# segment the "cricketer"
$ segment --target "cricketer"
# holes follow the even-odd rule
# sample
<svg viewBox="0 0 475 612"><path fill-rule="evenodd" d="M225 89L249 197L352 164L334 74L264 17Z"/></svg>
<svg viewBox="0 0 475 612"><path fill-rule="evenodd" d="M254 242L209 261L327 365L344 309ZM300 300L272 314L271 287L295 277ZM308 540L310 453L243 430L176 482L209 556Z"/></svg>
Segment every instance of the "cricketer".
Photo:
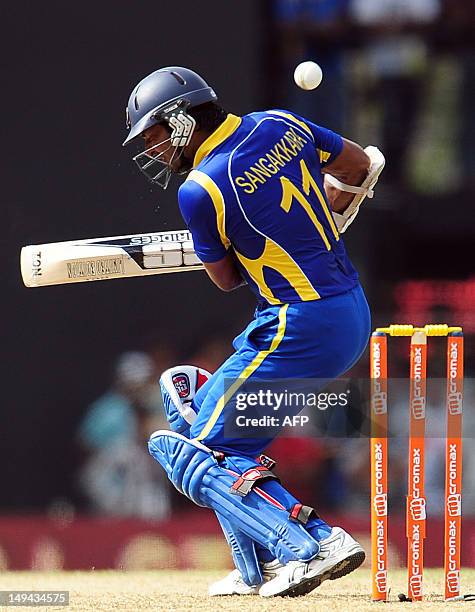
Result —
<svg viewBox="0 0 475 612"><path fill-rule="evenodd" d="M364 148L287 110L258 111L241 117L228 113L218 104L215 92L197 73L182 67L165 67L150 74L133 89L127 106L128 135L124 144L143 139L143 150L133 159L150 180L166 189L172 173L188 175L178 191L179 209L193 237L195 250L212 281L225 292L247 284L258 298L255 317L234 341L235 352L212 374L193 366L176 366L163 373L160 383L170 428L153 433L149 442L150 453L163 467L176 488L198 505L213 509L230 546L236 569L209 588L210 595L302 596L326 581L340 578L358 568L366 557L361 545L340 527L330 525L283 487L272 471L273 461L262 453L273 436L225 436L225 424L235 413L235 395L245 382L262 379L334 379L352 367L363 353L370 335L370 313L358 276L347 255L340 233L352 222L364 197L370 196L385 160L375 147Z"/></svg>

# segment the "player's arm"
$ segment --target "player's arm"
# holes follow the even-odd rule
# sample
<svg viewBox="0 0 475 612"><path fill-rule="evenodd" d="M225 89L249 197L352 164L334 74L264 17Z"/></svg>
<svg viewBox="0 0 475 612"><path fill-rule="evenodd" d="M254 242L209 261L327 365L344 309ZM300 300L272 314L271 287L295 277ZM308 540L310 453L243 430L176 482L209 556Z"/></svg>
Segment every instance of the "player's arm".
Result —
<svg viewBox="0 0 475 612"><path fill-rule="evenodd" d="M360 145L347 139L343 138L343 146L339 155L330 163L323 168L322 171L331 175L346 185L360 186L368 175L371 161L369 157ZM354 198L354 194L347 192L341 190L326 181L325 186L326 195L333 211L339 213L343 213Z"/></svg>
<svg viewBox="0 0 475 612"><path fill-rule="evenodd" d="M232 251L229 251L224 258L216 262L208 263L203 264L208 275L215 285L225 292L229 292L247 283L245 281L242 277L239 270L236 265Z"/></svg>
<svg viewBox="0 0 475 612"><path fill-rule="evenodd" d="M224 291L229 292L245 284L235 260L234 254L227 238L224 234L224 227L218 227L218 216L211 197L203 185L198 183L198 177L192 181L193 173L191 173L188 180L179 188L179 203L181 212L186 223L193 236L194 248L196 254L203 264L208 275L214 284Z"/></svg>
<svg viewBox="0 0 475 612"><path fill-rule="evenodd" d="M385 163L384 157L377 147L369 146L363 150L358 144L344 138L332 131L307 121L307 125L313 136L320 162L321 170L325 176L324 184L326 195L332 209L335 222L339 232L343 233L353 221L358 213L361 204L366 197L372 198L374 194L374 188Z"/></svg>

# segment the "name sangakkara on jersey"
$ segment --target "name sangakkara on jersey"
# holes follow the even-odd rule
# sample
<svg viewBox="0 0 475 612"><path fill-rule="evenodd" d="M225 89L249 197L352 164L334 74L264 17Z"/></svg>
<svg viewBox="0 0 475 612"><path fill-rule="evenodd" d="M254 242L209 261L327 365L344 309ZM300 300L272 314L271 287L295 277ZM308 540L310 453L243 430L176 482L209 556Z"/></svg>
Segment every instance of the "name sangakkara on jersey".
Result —
<svg viewBox="0 0 475 612"><path fill-rule="evenodd" d="M265 154L261 157L240 176L235 178L236 185L246 193L251 194L255 192L269 178L274 175L289 162L296 157L308 141L292 127L285 132L283 137Z"/></svg>

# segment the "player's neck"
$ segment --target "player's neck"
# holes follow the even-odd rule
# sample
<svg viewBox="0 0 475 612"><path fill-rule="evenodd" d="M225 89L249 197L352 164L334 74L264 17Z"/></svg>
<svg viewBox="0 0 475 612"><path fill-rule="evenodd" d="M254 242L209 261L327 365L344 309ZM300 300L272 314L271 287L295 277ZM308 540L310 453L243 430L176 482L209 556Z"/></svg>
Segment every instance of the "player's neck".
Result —
<svg viewBox="0 0 475 612"><path fill-rule="evenodd" d="M190 143L185 150L185 157L191 161L195 160L195 155L202 143L210 136L212 132L210 132L203 130L197 130L193 135Z"/></svg>
<svg viewBox="0 0 475 612"><path fill-rule="evenodd" d="M208 139L212 132L207 131L203 130L196 131L191 141L190 146L192 149L193 157L203 142Z"/></svg>

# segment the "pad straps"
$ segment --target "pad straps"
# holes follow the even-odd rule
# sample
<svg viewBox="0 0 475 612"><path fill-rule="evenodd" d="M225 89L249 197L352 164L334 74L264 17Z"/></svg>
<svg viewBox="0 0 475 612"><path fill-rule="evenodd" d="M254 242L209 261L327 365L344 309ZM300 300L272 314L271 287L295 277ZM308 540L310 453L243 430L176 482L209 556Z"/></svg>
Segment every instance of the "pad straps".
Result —
<svg viewBox="0 0 475 612"><path fill-rule="evenodd" d="M312 507L304 505L300 503L295 503L290 510L289 515L290 520L300 523L305 526L308 522L310 518L319 518L318 514L315 511Z"/></svg>
<svg viewBox="0 0 475 612"><path fill-rule="evenodd" d="M279 481L278 477L265 467L263 466L256 466L245 471L233 484L230 489L230 493L244 497L249 493L256 484L264 480L271 479Z"/></svg>

